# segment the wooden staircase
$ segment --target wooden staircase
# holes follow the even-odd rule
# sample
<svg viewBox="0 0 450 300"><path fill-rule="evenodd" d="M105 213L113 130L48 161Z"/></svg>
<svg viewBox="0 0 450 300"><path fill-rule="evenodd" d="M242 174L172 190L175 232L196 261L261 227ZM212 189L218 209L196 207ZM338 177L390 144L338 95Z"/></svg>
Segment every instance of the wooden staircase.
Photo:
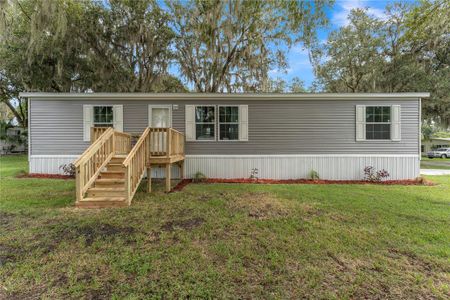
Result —
<svg viewBox="0 0 450 300"><path fill-rule="evenodd" d="M86 198L84 198L77 203L77 207L90 208L117 207L123 207L128 206L125 179L126 168L122 164L126 157L125 155L114 155L106 166L105 169L100 172L98 177L90 188L87 189L86 194Z"/></svg>
<svg viewBox="0 0 450 300"><path fill-rule="evenodd" d="M151 164L166 165L166 191L170 191L170 167L172 163L179 163L182 170L184 158L184 135L171 128L146 128L132 149L131 146L131 135L115 131L111 128L92 128L90 137L94 136L91 146L85 151L75 163L76 171L76 184L77 194L76 207L85 208L124 207L129 206L145 174L151 174ZM151 181L149 176L147 191L151 192Z"/></svg>

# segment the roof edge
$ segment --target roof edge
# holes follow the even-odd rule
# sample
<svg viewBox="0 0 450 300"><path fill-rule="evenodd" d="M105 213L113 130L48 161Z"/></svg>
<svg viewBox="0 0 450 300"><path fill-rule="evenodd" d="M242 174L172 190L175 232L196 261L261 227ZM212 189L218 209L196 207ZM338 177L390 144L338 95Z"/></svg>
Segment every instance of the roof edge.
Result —
<svg viewBox="0 0 450 300"><path fill-rule="evenodd" d="M53 93L31 92L23 92L18 94L20 98L71 99L119 99L123 98L128 99L140 99L147 100L156 99L160 100L165 99L173 100L194 99L208 99L212 100L227 99L242 99L244 98L248 100L252 99L259 100L265 99L270 100L274 99L295 100L319 99L328 100L357 99L390 98L429 98L431 93L425 92L401 93L304 93L300 94L288 93L284 94L262 93L188 93Z"/></svg>

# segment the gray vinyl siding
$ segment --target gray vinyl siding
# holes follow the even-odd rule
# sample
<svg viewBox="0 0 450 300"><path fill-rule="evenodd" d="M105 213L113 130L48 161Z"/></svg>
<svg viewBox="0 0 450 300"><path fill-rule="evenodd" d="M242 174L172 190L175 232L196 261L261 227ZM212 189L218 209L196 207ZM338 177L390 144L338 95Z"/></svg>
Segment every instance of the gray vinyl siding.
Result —
<svg viewBox="0 0 450 300"><path fill-rule="evenodd" d="M172 111L172 124L175 129L184 132L185 122L185 104L208 105L235 105L244 104L248 105L249 141L245 142L235 141L208 141L186 142L186 154L197 155L224 155L317 154L419 154L419 99L400 100L396 99L364 100L268 100L241 100L237 101L229 100L220 101L216 100L163 101L143 100L50 100L32 99L30 115L31 141L31 155L79 155L88 147L88 143L83 141L83 121L82 104L103 105L123 104L124 132L141 133L148 124L148 104L178 104L178 109ZM371 141L355 142L355 107L355 105L401 105L401 142L383 141Z"/></svg>

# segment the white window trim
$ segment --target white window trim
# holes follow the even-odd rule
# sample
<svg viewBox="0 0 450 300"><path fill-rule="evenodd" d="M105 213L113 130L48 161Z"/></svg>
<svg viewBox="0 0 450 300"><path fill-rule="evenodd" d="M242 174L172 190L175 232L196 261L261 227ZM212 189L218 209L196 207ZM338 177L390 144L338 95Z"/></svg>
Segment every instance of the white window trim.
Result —
<svg viewBox="0 0 450 300"><path fill-rule="evenodd" d="M217 129L217 121L218 112L217 105L207 104L203 104L205 105L194 105L194 122L195 130L194 135L195 133L195 138L194 142L217 142L217 136L218 138ZM196 120L196 111L197 107L214 107L214 138L209 140L205 139L197 139L197 134L196 125L198 124L211 124L211 122L207 123L202 122L198 123Z"/></svg>
<svg viewBox="0 0 450 300"><path fill-rule="evenodd" d="M240 123L241 119L239 105L218 105L217 113L218 117L217 119L218 135L218 142L240 142L241 140L239 138ZM220 137L220 124L234 124L238 125L238 138L234 140L221 140ZM220 107L236 107L238 110L238 120L239 121L230 123L228 122L220 122Z"/></svg>
<svg viewBox="0 0 450 300"><path fill-rule="evenodd" d="M392 105L365 105L365 108L364 113L365 111L364 120L364 141L373 142L381 142L392 141L391 138L387 139L368 139L367 136L367 125L380 124L390 125L389 130L390 136L392 136ZM367 108L369 107L389 107L390 121L391 122L368 122L366 121L367 115Z"/></svg>
<svg viewBox="0 0 450 300"><path fill-rule="evenodd" d="M95 127L97 126L95 125L112 125L109 127L115 128L114 127L114 105L93 105L92 108L92 126ZM110 107L112 111L112 122L110 123L103 123L95 122L95 108L97 107ZM99 126L102 127L108 127L110 126Z"/></svg>
<svg viewBox="0 0 450 300"><path fill-rule="evenodd" d="M148 126L151 127L152 121L152 109L155 108L162 108L169 109L169 128L173 127L172 126L172 105L148 105Z"/></svg>

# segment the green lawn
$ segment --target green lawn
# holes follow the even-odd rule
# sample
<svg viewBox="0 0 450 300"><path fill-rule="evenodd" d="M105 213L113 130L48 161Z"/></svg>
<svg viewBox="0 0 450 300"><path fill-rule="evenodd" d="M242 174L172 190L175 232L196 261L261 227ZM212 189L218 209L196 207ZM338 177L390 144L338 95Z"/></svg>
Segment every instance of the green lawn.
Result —
<svg viewBox="0 0 450 300"><path fill-rule="evenodd" d="M0 207L0 299L17 299L46 298L50 299L109 298L121 299L164 298L336 298L446 299L450 293L450 176L429 177L437 186L314 185L300 185L190 184L181 192L164 194L161 187L149 195L139 191L131 207L122 209L82 210L74 208L74 180L18 179L12 176L26 167L26 157L2 157L0 161L1 190Z"/></svg>
<svg viewBox="0 0 450 300"><path fill-rule="evenodd" d="M450 158L435 158L431 159L427 157L422 157L421 162L421 168L424 169L443 169L450 170Z"/></svg>

